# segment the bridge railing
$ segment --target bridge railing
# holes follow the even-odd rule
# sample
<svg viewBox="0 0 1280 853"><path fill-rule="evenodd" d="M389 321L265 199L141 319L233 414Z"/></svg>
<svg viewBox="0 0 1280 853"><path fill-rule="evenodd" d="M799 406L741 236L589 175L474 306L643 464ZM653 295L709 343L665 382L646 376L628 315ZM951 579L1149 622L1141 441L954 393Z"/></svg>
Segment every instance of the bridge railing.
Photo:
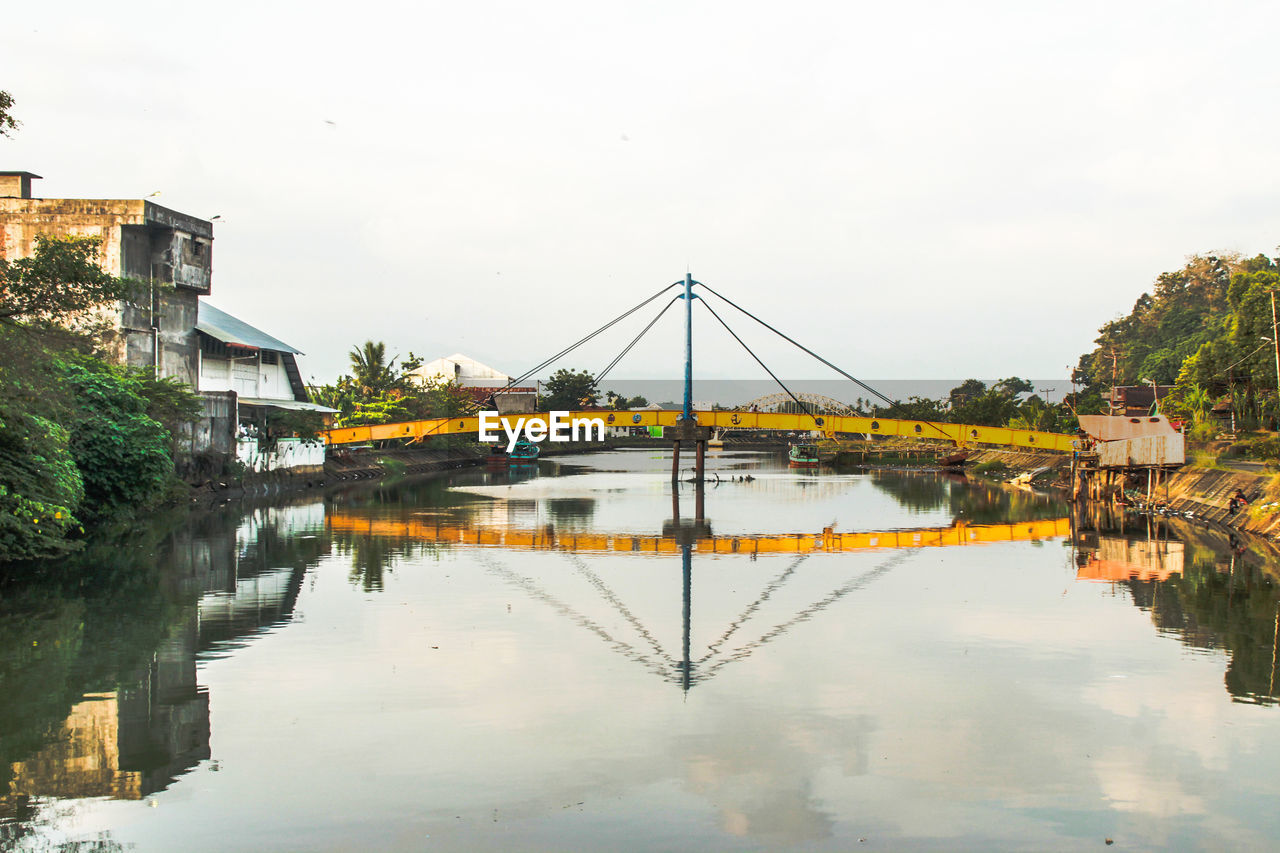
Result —
<svg viewBox="0 0 1280 853"><path fill-rule="evenodd" d="M1071 452L1073 437L1065 434L997 427L884 418L740 411L695 411L699 425L725 429L802 432L818 430L827 435L844 434L863 434L949 441L961 446L987 444L1055 452ZM421 440L439 436L477 433L480 422L478 416L430 419L398 423L351 427L328 430L321 435L328 445L346 445L393 439ZM590 410L567 412L568 420L599 420L607 427L628 427L675 426L681 415L679 410L613 411ZM490 424L505 424L514 429L538 423L544 432L549 429L550 416L547 412L521 415L508 415L489 419ZM505 444L503 426L496 429Z"/></svg>

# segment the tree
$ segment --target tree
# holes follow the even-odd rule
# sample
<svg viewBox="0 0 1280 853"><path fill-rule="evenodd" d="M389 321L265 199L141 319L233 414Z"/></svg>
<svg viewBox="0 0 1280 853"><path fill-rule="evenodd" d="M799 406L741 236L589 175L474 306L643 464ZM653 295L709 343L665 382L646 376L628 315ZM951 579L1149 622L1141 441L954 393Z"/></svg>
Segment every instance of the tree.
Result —
<svg viewBox="0 0 1280 853"><path fill-rule="evenodd" d="M883 414L887 417L901 418L907 420L918 420L940 422L948 420L941 401L932 399L910 396L906 402L897 401Z"/></svg>
<svg viewBox="0 0 1280 853"><path fill-rule="evenodd" d="M987 387L985 383L976 379L967 379L958 386L952 389L949 394L949 401L952 408L962 405L967 401L986 393Z"/></svg>
<svg viewBox="0 0 1280 853"><path fill-rule="evenodd" d="M12 136L12 131L16 130L20 123L12 116L11 111L14 102L12 97L8 92L0 91L0 136Z"/></svg>
<svg viewBox="0 0 1280 853"><path fill-rule="evenodd" d="M149 508L165 497L173 477L171 437L162 424L148 415L149 401L144 395L145 387L138 372L106 363L88 356L62 354L57 357L56 364L64 386L70 390L72 406L59 418L70 434L70 449L83 479L85 499L84 511L92 517L104 518L130 508Z"/></svg>
<svg viewBox="0 0 1280 853"><path fill-rule="evenodd" d="M550 410L577 410L594 404L598 393L594 376L585 370L580 372L572 370L559 369L544 384L546 392L541 406Z"/></svg>
<svg viewBox="0 0 1280 853"><path fill-rule="evenodd" d="M351 350L349 357L352 368L354 381L364 395L371 398L380 396L398 385L398 378L394 370L395 357L390 362L386 362L386 348L383 342L366 341L362 346Z"/></svg>
<svg viewBox="0 0 1280 853"><path fill-rule="evenodd" d="M132 296L134 282L108 274L98 264L101 241L97 238L75 237L57 237L40 235L35 238L35 251L31 256L12 260L0 257L0 321L74 327L85 324L92 309Z"/></svg>

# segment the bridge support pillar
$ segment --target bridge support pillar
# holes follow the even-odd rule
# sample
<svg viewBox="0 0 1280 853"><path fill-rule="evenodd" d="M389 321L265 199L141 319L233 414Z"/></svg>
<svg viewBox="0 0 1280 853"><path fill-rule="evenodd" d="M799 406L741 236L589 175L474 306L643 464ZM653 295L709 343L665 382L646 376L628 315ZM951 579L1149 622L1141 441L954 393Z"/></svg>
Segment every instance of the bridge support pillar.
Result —
<svg viewBox="0 0 1280 853"><path fill-rule="evenodd" d="M695 417L679 419L673 431L673 462L672 473L674 482L679 480L679 461L681 445L685 443L693 443L695 450L695 482L699 485L703 483L705 475L705 455L707 444L711 437L712 428L699 426Z"/></svg>

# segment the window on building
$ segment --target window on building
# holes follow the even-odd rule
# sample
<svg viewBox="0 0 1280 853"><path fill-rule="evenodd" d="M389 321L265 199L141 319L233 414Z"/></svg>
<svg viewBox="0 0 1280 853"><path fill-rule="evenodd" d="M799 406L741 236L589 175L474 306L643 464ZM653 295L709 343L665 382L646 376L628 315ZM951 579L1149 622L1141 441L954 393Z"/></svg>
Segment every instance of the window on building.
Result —
<svg viewBox="0 0 1280 853"><path fill-rule="evenodd" d="M268 350L263 350L261 353L261 362L265 365L275 365L279 363L279 357L277 352Z"/></svg>
<svg viewBox="0 0 1280 853"><path fill-rule="evenodd" d="M205 358L223 359L227 359L232 356L228 347L225 343L207 335L200 334L200 349Z"/></svg>

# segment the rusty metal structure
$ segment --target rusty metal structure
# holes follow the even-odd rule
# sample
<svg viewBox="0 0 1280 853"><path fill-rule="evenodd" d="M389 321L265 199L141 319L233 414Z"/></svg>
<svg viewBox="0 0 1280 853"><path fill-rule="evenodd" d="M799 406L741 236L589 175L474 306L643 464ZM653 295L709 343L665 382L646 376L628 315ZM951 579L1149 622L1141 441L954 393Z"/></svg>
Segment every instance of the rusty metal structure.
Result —
<svg viewBox="0 0 1280 853"><path fill-rule="evenodd" d="M1163 415L1133 416L1079 415L1079 420L1084 437L1078 440L1073 459L1073 497L1110 498L1118 494L1122 496L1126 486L1145 486L1147 502L1155 499L1156 491L1169 472L1185 464L1185 438Z"/></svg>

